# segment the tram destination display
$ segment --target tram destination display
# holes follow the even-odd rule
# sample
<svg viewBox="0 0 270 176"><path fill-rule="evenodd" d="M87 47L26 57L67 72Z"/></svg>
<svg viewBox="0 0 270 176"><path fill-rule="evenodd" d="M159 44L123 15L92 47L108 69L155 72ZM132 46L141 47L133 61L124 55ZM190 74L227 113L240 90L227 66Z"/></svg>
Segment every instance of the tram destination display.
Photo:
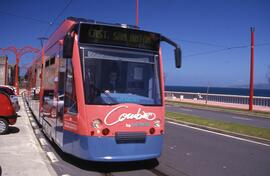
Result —
<svg viewBox="0 0 270 176"><path fill-rule="evenodd" d="M159 50L160 36L159 34L150 32L143 31L136 29L125 28L119 27L108 26L89 24L81 24L80 29L80 34L79 41L80 43L97 44L109 45L134 48L135 48L158 51Z"/></svg>

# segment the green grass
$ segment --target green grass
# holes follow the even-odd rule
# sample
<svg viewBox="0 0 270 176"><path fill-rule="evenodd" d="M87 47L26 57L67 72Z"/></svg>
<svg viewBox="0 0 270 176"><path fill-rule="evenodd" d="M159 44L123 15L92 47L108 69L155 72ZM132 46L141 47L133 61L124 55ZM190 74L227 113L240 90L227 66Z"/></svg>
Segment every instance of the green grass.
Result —
<svg viewBox="0 0 270 176"><path fill-rule="evenodd" d="M243 109L234 108L224 107L216 106L212 105L198 104L194 103L180 102L170 101L166 101L166 104L171 104L183 107L189 107L193 108L206 109L216 111L230 112L234 113L247 115L259 117L270 118L270 112L259 111L255 111L251 112L247 110Z"/></svg>
<svg viewBox="0 0 270 176"><path fill-rule="evenodd" d="M218 129L246 135L262 138L270 140L270 129L266 128L253 127L253 126L239 124L226 122L222 121L216 120L205 119L197 116L189 115L181 113L170 112L166 112L166 116L167 118L190 123L200 125Z"/></svg>

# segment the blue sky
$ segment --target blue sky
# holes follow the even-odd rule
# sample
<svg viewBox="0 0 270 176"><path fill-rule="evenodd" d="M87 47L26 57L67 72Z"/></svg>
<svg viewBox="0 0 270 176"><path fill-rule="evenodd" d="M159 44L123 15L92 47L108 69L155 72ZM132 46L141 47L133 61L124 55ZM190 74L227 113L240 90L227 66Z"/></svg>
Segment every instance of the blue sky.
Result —
<svg viewBox="0 0 270 176"><path fill-rule="evenodd" d="M255 84L268 82L267 75L270 68L270 0L139 0L139 26L143 29L158 32L163 34L174 40L181 45L183 53L183 61L181 70L174 67L173 48L163 43L163 55L166 85L197 86L205 86L209 84L212 86L229 86L249 84L249 74L250 52L250 27L255 26L255 47ZM0 47L4 48L13 45L17 47L21 47L29 45L40 48L40 41L36 39L42 36L51 34L64 19L69 16L81 17L106 22L135 24L135 0L72 0L70 4L52 26L49 25L59 14L70 0L57 0L56 2L52 0L1 0L0 11L1 26L0 33ZM22 57L22 64L31 62L33 58L33 54L28 54ZM9 53L10 62L15 62L13 54ZM247 46L242 48L227 49L225 48ZM27 17L35 18L37 20L31 20Z"/></svg>

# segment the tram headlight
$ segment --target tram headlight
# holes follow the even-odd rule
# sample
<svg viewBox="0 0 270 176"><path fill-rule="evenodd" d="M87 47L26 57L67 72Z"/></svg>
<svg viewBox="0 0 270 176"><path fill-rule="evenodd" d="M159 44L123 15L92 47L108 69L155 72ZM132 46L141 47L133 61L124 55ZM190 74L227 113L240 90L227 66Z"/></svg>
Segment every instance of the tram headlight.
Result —
<svg viewBox="0 0 270 176"><path fill-rule="evenodd" d="M155 122L154 120L154 127L159 128L160 126L160 122L161 124L160 120L156 120Z"/></svg>
<svg viewBox="0 0 270 176"><path fill-rule="evenodd" d="M92 127L96 129L99 129L101 127L102 121L100 119L96 119L92 121Z"/></svg>

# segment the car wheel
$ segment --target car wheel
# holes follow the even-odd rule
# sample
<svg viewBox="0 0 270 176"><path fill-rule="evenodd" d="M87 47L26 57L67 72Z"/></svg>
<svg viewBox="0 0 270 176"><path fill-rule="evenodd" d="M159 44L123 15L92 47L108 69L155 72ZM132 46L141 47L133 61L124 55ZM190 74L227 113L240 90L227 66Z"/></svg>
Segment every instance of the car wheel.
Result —
<svg viewBox="0 0 270 176"><path fill-rule="evenodd" d="M8 128L8 123L5 119L1 118L0 119L0 135L3 134L5 134L7 132Z"/></svg>

